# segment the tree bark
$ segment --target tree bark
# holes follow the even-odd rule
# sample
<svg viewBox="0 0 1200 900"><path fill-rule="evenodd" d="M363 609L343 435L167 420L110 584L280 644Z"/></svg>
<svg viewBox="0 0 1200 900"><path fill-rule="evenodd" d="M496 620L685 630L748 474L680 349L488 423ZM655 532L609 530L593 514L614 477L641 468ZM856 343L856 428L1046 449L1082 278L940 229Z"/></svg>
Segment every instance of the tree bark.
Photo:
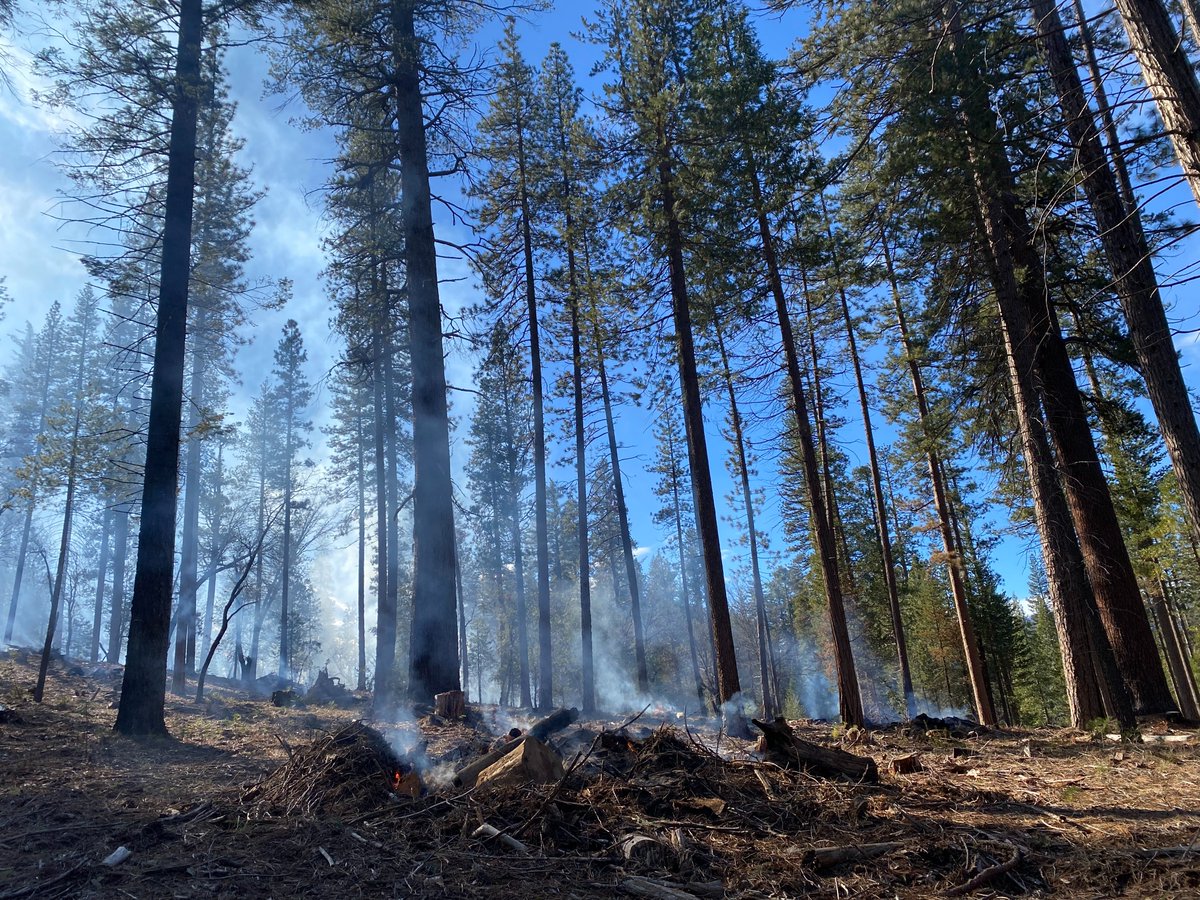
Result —
<svg viewBox="0 0 1200 900"><path fill-rule="evenodd" d="M374 673L374 701L386 706L394 694L397 610L390 602L391 594L388 587L389 569L389 501L386 454L386 435L387 421L384 397L384 367L387 363L382 337L383 324L377 323L377 331L373 339L374 355L373 378L374 430L374 474L375 478L377 543L376 566L377 609L376 654Z"/></svg>
<svg viewBox="0 0 1200 900"><path fill-rule="evenodd" d="M697 645L694 632L686 553L683 537L682 518L679 487L680 475L678 468L673 433L668 431L668 450L671 466L671 486L673 503L674 521L679 559L681 589L693 676L697 696L702 708L705 704L704 686L700 668Z"/></svg>
<svg viewBox="0 0 1200 900"><path fill-rule="evenodd" d="M575 430L578 576L580 613L582 710L586 714L594 713L596 706L592 616L591 607L591 566L589 550L586 443L583 386L581 333L581 314L572 237L571 220L568 214L567 223L568 245L567 249L569 296L571 323L573 412Z"/></svg>
<svg viewBox="0 0 1200 900"><path fill-rule="evenodd" d="M1106 254L1144 380L1180 489L1183 503L1195 535L1200 539L1200 434L1159 291L1150 251L1137 209L1126 207L1113 171L1109 165L1053 0L1031 0L1041 45L1060 100L1068 135L1077 155L1082 175L1082 184L1097 223L1100 240Z"/></svg>
<svg viewBox="0 0 1200 900"><path fill-rule="evenodd" d="M107 660L114 664L119 663L124 631L125 576L128 550L129 526L129 508L118 507L114 513L116 521L114 538L112 588L107 646Z"/></svg>
<svg viewBox="0 0 1200 900"><path fill-rule="evenodd" d="M552 707L553 679L551 616L550 604L544 404L539 322L538 318L524 139L525 127L519 116L516 125L520 223L525 275L525 295L529 330L534 422L535 533L539 635L539 706Z"/></svg>
<svg viewBox="0 0 1200 900"><path fill-rule="evenodd" d="M111 535L112 513L111 509L105 509L102 516L101 538L100 551L97 566L97 584L93 612L93 623L89 658L92 663L98 663L100 652L100 634L107 572L109 561L109 552Z"/></svg>
<svg viewBox="0 0 1200 900"><path fill-rule="evenodd" d="M835 538L820 474L796 345L776 252L774 237L766 215L757 172L753 170L751 179L763 261L768 276L768 286L774 301L777 323L784 352L788 383L797 436L803 459L805 483L810 505L815 542L824 584L838 681L840 713L844 723L862 726L865 722L859 685L846 619Z"/></svg>
<svg viewBox="0 0 1200 900"><path fill-rule="evenodd" d="M1048 298L1042 265L1032 242L1032 234L1025 211L1017 204L1013 173L1003 145L994 140L999 131L994 112L976 97L962 96L960 113L972 167L979 214L989 251L1001 320L1010 333L1009 341L1032 352L1047 431L1061 467L1060 476L1098 608L1135 710L1141 713L1165 712L1173 703L1097 452L1055 311ZM961 29L956 6L949 2L953 50Z"/></svg>
<svg viewBox="0 0 1200 900"><path fill-rule="evenodd" d="M670 147L664 130L660 129L657 151L658 198L666 221L666 247L687 440L697 528L701 544L714 645L717 692L721 705L733 700L741 691L729 612L715 503L704 426L703 401L700 390L683 254L683 237L675 199L675 184ZM737 730L745 732L748 728L742 721ZM739 711L732 716L736 720L742 719Z"/></svg>
<svg viewBox="0 0 1200 900"><path fill-rule="evenodd" d="M358 657L356 689L361 692L366 690L366 540L366 475L365 471L366 427L359 403L356 419L356 473L358 532L357 563L357 643Z"/></svg>
<svg viewBox="0 0 1200 900"><path fill-rule="evenodd" d="M198 578L199 536L199 519L202 472L202 446L197 432L205 402L206 366L202 335L207 323L207 309L202 305L197 311L191 355L189 413L187 419L187 439L185 452L183 521L180 542L179 584L172 682L172 691L182 696L185 691L187 673L194 668Z"/></svg>
<svg viewBox="0 0 1200 900"><path fill-rule="evenodd" d="M412 401L414 456L414 562L409 691L411 697L427 702L436 693L460 689L454 575L455 542L449 443L449 427L436 256L420 80L420 46L415 33L414 0L392 0L392 17L397 39L395 93L398 158L401 170L401 212L409 303L409 333L412 368Z"/></svg>
<svg viewBox="0 0 1200 900"><path fill-rule="evenodd" d="M1194 198L1200 205L1200 87L1181 40L1161 0L1115 0L1114 4L1121 15L1132 52L1140 64L1145 82L1150 91Z"/></svg>
<svg viewBox="0 0 1200 900"><path fill-rule="evenodd" d="M7 616L4 639L6 643L11 641L13 637L21 590L32 528L32 521L35 508L35 501L31 498L27 504L25 517L22 529L22 535L16 560L14 579Z"/></svg>
<svg viewBox="0 0 1200 900"><path fill-rule="evenodd" d="M857 390L870 468L877 534L896 650L901 693L908 719L917 713L901 610L885 501L868 400L854 329L842 276L840 259L823 194L821 203L831 250L838 293Z"/></svg>
<svg viewBox="0 0 1200 900"><path fill-rule="evenodd" d="M127 659L115 729L125 735L166 735L164 709L166 685L165 661L169 640L175 540L177 479L181 421L192 216L195 177L197 108L200 83L200 53L204 27L202 0L181 0L162 243L156 336L135 581L131 603Z"/></svg>
<svg viewBox="0 0 1200 900"><path fill-rule="evenodd" d="M772 720L777 712L777 705L772 689L769 670L769 642L767 630L765 598L762 583L753 498L749 478L748 465L742 421L737 402L729 360L719 319L713 321L722 368L722 375L728 397L737 475L740 485L747 526L755 607L756 631L763 717Z"/></svg>
<svg viewBox="0 0 1200 900"><path fill-rule="evenodd" d="M643 694L648 694L650 689L645 649L645 643L641 610L641 602L636 563L634 558L618 450L603 344L597 315L593 309L593 332L597 357L597 367L601 388L611 469L613 480L623 558L630 599L634 636L635 664L638 690Z"/></svg>

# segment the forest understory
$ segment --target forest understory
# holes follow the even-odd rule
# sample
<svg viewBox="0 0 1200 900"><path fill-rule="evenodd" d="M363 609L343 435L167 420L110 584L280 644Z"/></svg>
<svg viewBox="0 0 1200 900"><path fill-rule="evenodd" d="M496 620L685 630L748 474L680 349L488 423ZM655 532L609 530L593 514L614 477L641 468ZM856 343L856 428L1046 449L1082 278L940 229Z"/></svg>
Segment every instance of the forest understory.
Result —
<svg viewBox="0 0 1200 900"><path fill-rule="evenodd" d="M55 660L43 704L31 703L37 655L14 649L0 660L0 898L372 897L436 896L501 898L642 896L684 900L691 897L930 897L934 896L1193 897L1200 891L1200 749L1197 733L1159 719L1141 720L1139 741L1074 730L992 730L970 738L898 725L878 730L845 729L816 721L791 722L798 737L875 759L880 783L858 784L791 771L762 760L753 743L723 736L709 723L630 716L579 721L548 738L566 764L566 776L545 785L453 787L447 773L480 755L510 726L527 727L534 717L473 706L462 723L425 715L408 722L371 722L368 695L349 707L279 708L217 679L202 706L169 694L166 713L172 740L134 741L112 732L121 668ZM422 796L396 798L386 775L347 769L329 736L373 733L352 724L360 718L409 746L421 744ZM123 846L129 859L107 867L102 861ZM481 823L491 825L505 837L476 836Z"/></svg>

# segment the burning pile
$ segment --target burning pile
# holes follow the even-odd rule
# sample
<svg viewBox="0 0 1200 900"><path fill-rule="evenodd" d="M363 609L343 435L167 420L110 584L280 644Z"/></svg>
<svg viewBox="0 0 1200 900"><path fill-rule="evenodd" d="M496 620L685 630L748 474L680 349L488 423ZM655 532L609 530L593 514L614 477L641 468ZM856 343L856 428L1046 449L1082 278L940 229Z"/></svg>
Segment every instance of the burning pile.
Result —
<svg viewBox="0 0 1200 900"><path fill-rule="evenodd" d="M289 749L289 760L265 779L247 790L245 801L262 815L317 815L359 813L380 807L396 794L414 796L420 792L420 782L411 764L397 757L386 740L378 731L356 721L336 732L325 736L299 750Z"/></svg>

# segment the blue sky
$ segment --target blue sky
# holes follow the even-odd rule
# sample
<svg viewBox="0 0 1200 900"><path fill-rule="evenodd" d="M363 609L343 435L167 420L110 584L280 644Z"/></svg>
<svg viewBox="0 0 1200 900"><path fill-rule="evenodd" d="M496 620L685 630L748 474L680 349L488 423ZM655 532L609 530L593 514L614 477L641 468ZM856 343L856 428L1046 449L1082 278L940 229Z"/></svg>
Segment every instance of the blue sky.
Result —
<svg viewBox="0 0 1200 900"><path fill-rule="evenodd" d="M301 323L310 358L310 377L318 385L340 350L328 327L330 310L321 285L323 221L321 193L334 147L329 133L299 130L291 122L300 109L279 107L279 99L261 96L266 63L254 47L241 47L229 53L232 95L240 106L233 128L247 142L242 161L268 193L256 209L251 278L291 278L296 286L294 300L286 310L260 314L247 334L253 341L238 357L246 394L252 392L270 368L271 355L286 317ZM27 101L36 84L28 72L29 51L43 42L26 19L15 41L6 40L12 89L0 91L0 268L14 301L1 328L12 333L29 320L37 324L53 299L69 304L85 280L76 256L83 233L55 219L67 181L54 165L56 137L72 123ZM651 553L662 539L651 521L653 479L643 471L652 456L651 416L626 404L618 413L634 538ZM538 62L555 39L566 47L582 77L596 58L595 48L571 38L590 2L565 3L520 24L527 59ZM1020 596L1026 592L1027 555L1037 551L1027 536L1006 536L993 560L1009 592ZM1197 306L1190 286L1172 292L1175 320L1190 333L1180 335L1189 379L1197 385ZM477 288L462 260L442 260L443 302L451 313L474 301ZM783 55L804 25L799 13L782 18L759 16L760 34L768 54ZM710 455L719 498L731 490L723 463L724 447L716 432L725 412L718 401L710 412ZM351 585L347 553L333 553L322 567L324 590L339 595ZM781 515L773 499L771 464L763 464L759 486L769 489L759 527L777 536ZM453 384L470 384L473 361L462 347L451 347L447 375ZM856 464L866 463L861 434L850 424L839 437ZM744 552L736 542L740 531L722 522L730 563L737 566ZM454 240L468 236L461 226L450 225L444 213L439 215L440 236ZM469 394L455 393L455 412L464 420L469 412ZM562 454L556 456L555 476L564 481L570 477ZM888 444L889 433L877 411L878 443ZM320 424L326 397L319 391L313 410ZM1191 255L1165 262L1168 271L1192 262ZM499 36L498 23L479 36L482 44ZM459 467L467 452L460 439L454 449ZM850 406L843 412L852 424L858 416ZM783 541L775 539L772 551L783 550ZM238 397L234 408L244 408L245 399ZM991 524L1004 526L1002 514Z"/></svg>

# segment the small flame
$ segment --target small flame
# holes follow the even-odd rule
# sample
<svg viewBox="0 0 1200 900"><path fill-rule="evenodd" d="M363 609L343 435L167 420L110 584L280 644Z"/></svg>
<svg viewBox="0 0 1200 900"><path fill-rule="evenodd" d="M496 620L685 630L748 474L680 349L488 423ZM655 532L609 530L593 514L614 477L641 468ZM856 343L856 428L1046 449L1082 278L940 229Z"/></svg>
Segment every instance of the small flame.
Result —
<svg viewBox="0 0 1200 900"><path fill-rule="evenodd" d="M394 791L398 790L401 784L402 778L402 773L398 770L394 772L392 780L392 790Z"/></svg>

